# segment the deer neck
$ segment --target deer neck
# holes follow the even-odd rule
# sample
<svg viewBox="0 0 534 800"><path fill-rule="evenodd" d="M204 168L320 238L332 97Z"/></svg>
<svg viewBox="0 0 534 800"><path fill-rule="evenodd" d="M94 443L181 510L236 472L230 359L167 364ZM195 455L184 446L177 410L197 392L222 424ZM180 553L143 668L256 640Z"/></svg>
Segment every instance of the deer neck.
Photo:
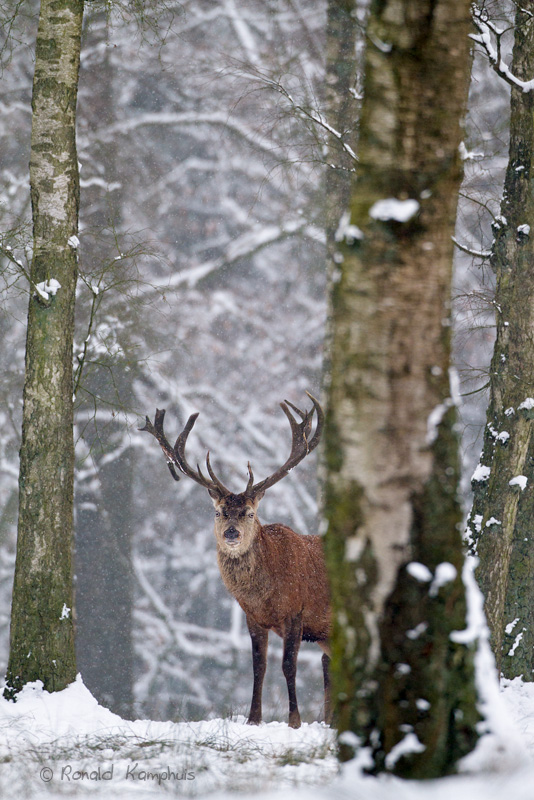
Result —
<svg viewBox="0 0 534 800"><path fill-rule="evenodd" d="M268 591L268 581L261 554L261 528L251 546L245 552L238 556L231 555L217 548L217 554L218 564L223 582L230 593L242 604L250 594L258 595Z"/></svg>

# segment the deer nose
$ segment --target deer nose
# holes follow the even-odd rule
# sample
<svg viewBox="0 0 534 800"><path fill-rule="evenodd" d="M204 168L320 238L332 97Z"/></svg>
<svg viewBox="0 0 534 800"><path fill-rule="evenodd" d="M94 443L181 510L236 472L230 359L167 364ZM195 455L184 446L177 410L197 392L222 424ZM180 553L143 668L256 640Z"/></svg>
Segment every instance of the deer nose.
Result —
<svg viewBox="0 0 534 800"><path fill-rule="evenodd" d="M234 540L239 537L239 531L233 526L231 526L225 530L224 535L225 539L230 540Z"/></svg>

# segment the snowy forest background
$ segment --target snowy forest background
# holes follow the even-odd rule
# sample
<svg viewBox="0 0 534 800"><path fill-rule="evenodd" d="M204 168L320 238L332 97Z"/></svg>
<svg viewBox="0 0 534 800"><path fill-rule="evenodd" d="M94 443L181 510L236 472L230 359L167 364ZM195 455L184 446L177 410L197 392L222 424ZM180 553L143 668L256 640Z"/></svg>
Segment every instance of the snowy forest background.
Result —
<svg viewBox="0 0 534 800"><path fill-rule="evenodd" d="M289 450L289 429L277 403L286 398L302 406L305 390L320 393L326 302L325 171L335 165L336 154L324 129L310 122L309 112L323 111L326 5L316 0L192 0L179 5L168 3L134 14L135 4L87 4L78 111L78 143L81 168L80 280L75 351L82 369L77 392L76 575L78 666L89 689L101 703L126 717L164 719L200 718L247 710L251 687L250 642L241 610L224 589L217 569L210 497L191 481L172 481L156 442L137 430L156 408L167 408L166 429L169 439L178 434L191 412L201 411L187 451L201 461L209 448L222 479L242 491L249 459L259 479L279 465ZM3 68L0 86L0 244L25 266L29 255L30 215L28 172L31 88L37 4L26 3L14 27L1 33ZM15 556L18 469L27 293L24 278L11 259L3 258L0 335L0 673L5 673L8 651L10 597ZM475 57L465 141L465 177L455 238L468 249L483 252L489 247L507 153L508 92L505 83L492 77L483 58ZM490 269L484 260L458 250L455 311L457 365L467 394L484 385L493 341ZM316 457L312 457L266 494L259 513L264 521L282 521L302 532L317 532ZM321 652L304 644L299 658L298 691L304 720L321 718ZM466 395L462 412L466 500L472 468L477 458L486 397L482 392ZM286 703L279 641L271 637L265 718L280 718ZM283 85L300 111L278 90Z"/></svg>

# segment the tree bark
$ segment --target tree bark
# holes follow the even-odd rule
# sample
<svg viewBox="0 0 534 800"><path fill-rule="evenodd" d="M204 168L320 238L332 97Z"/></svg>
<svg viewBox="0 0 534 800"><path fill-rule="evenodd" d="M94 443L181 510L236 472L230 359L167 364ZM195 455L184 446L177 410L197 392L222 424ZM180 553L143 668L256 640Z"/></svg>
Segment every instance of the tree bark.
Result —
<svg viewBox="0 0 534 800"><path fill-rule="evenodd" d="M79 186L75 128L83 0L42 0L37 37L32 102L32 128L30 174L34 240L27 333L22 441L21 451L18 537L11 620L11 642L6 694L12 697L29 681L40 680L48 691L61 690L75 679L72 568L72 521L74 450L73 444L72 351L77 264L76 237L78 225Z"/></svg>
<svg viewBox="0 0 534 800"><path fill-rule="evenodd" d="M522 676L526 680L534 680L534 629L531 612L534 608L532 518L534 502L534 440L533 436L534 400L534 239L529 228L534 227L534 198L532 188L532 175L534 151L534 93L512 88L509 156L500 215L493 223L494 240L490 262L496 274L495 304L497 335L490 370L490 399L480 464L473 476L474 501L468 525L468 532L473 548L480 560L477 576L485 597L485 608L498 667L506 677ZM515 36L511 71L517 78L529 80L534 73L534 25L531 14L518 6L515 22Z"/></svg>
<svg viewBox="0 0 534 800"><path fill-rule="evenodd" d="M333 695L336 705L342 759L353 753L351 732L373 752L373 771L390 771L407 777L430 778L454 771L457 760L475 746L477 719L472 648L453 633L466 628L466 602L462 574L463 558L460 536L461 512L457 491L459 472L454 392L450 384L450 297L453 255L451 238L462 171L458 152L469 78L469 3L465 0L377 0L371 4L367 33L364 96L360 121L357 176L352 185L350 215L331 288L331 361L327 384L328 411L325 432L325 513L328 524L325 547L332 578L333 610Z"/></svg>

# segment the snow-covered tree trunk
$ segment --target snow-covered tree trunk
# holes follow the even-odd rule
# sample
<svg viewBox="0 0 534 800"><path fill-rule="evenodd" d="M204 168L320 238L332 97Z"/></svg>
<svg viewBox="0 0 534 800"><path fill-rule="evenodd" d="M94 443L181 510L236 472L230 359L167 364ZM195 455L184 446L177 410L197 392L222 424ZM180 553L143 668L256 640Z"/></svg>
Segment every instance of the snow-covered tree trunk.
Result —
<svg viewBox="0 0 534 800"><path fill-rule="evenodd" d="M355 742L346 732L357 734L360 744L371 748L375 771L388 770L407 777L433 777L453 771L458 759L474 747L478 717L471 649L456 632L466 628L466 598L462 579L461 512L457 491L459 475L454 373L450 376L450 301L455 213L462 172L458 149L470 75L468 0L384 0L371 3L365 62L365 82L359 133L357 177L352 186L349 223L343 229L331 292L331 361L327 395L325 512L328 523L326 547L332 578L333 612L333 684L342 757L349 757Z"/></svg>
<svg viewBox="0 0 534 800"><path fill-rule="evenodd" d="M490 398L481 460L473 476L474 501L469 522L469 532L473 547L480 560L477 576L485 597L485 607L497 663L507 677L521 676L526 680L534 680L534 629L532 615L534 607L532 517L534 510L534 443L533 430L534 408L534 239L530 231L534 224L534 203L532 169L534 165L534 91L523 91L518 87L511 90L511 108L509 156L500 215L493 223L494 239L491 262L496 275L495 305L497 334L490 371ZM515 35L511 72L518 80L529 81L534 75L534 23L530 13L518 6L515 23Z"/></svg>
<svg viewBox="0 0 534 800"><path fill-rule="evenodd" d="M77 264L77 239L79 186L75 127L83 0L42 0L37 37L32 102L32 127L30 175L34 237L27 333L23 423L21 451L18 541L12 606L10 654L6 693L12 696L27 682L40 679L49 692L62 689L75 678L72 568L73 442L72 351Z"/></svg>

